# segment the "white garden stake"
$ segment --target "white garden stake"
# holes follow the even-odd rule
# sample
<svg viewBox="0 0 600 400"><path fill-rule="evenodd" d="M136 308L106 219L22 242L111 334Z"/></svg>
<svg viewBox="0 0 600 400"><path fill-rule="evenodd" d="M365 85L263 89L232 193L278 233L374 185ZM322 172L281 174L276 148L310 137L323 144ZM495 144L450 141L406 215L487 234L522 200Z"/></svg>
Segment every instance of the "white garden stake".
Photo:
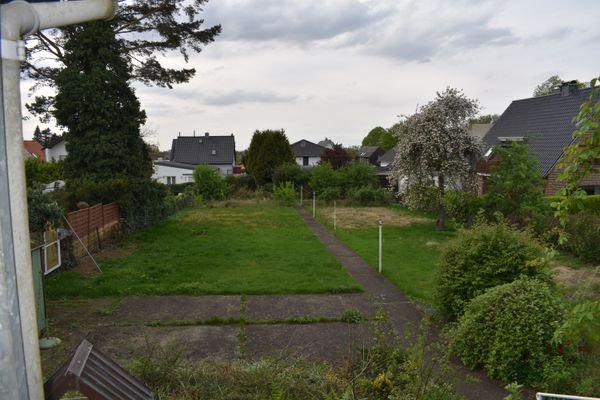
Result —
<svg viewBox="0 0 600 400"><path fill-rule="evenodd" d="M379 224L379 273L382 273L382 222L380 219Z"/></svg>
<svg viewBox="0 0 600 400"><path fill-rule="evenodd" d="M334 231L336 231L337 226L336 209L336 202L334 199L334 206L333 219Z"/></svg>
<svg viewBox="0 0 600 400"><path fill-rule="evenodd" d="M301 184L300 189L300 206L304 205L303 204L303 187Z"/></svg>
<svg viewBox="0 0 600 400"><path fill-rule="evenodd" d="M316 216L316 192L313 192L313 218L317 217Z"/></svg>

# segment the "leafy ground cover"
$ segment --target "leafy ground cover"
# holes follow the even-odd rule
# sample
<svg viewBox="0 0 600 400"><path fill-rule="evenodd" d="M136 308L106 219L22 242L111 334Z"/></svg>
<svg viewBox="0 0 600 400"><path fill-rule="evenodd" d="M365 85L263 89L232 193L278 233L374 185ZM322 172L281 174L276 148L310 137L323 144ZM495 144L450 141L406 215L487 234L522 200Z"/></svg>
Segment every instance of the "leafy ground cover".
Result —
<svg viewBox="0 0 600 400"><path fill-rule="evenodd" d="M390 208L373 207L365 208L350 208L344 207L336 209L337 223L336 236L374 267L378 267L378 221L383 220L383 274L389 279L404 293L421 302L432 303L435 283L435 276L440 255L440 247L455 234L451 229L441 232L435 230L435 220L423 215L407 212L396 207ZM317 217L328 227L333 229L333 207L319 208Z"/></svg>
<svg viewBox="0 0 600 400"><path fill-rule="evenodd" d="M106 259L100 263L103 273L85 276L75 270L56 274L48 279L47 285L50 298L74 298L131 295L148 295L187 294L191 295L244 293L253 294L312 293L335 293L361 291L360 287L315 237L302 222L294 209L282 207L258 206L247 206L236 208L200 208L181 212L154 226L131 237L123 246L132 250L119 257Z"/></svg>

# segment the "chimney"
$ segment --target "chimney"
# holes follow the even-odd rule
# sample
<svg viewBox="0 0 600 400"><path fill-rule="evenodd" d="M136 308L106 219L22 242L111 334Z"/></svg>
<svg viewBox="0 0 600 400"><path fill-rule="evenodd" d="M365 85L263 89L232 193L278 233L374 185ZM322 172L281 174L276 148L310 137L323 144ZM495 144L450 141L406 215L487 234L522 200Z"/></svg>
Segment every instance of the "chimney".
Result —
<svg viewBox="0 0 600 400"><path fill-rule="evenodd" d="M195 138L196 134L196 132L194 129L193 131L193 135Z"/></svg>
<svg viewBox="0 0 600 400"><path fill-rule="evenodd" d="M207 137L209 136L209 132L205 132L204 136Z"/></svg>
<svg viewBox="0 0 600 400"><path fill-rule="evenodd" d="M574 81L566 81L562 83L560 87L559 86L561 96L568 96L576 92L578 88L579 84L576 80L572 80Z"/></svg>

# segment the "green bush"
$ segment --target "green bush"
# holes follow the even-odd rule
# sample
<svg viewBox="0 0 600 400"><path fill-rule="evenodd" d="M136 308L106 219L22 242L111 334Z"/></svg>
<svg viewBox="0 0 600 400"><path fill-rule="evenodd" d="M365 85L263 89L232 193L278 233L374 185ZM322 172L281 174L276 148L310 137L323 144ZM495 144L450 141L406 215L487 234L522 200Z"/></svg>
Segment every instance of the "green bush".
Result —
<svg viewBox="0 0 600 400"><path fill-rule="evenodd" d="M361 163L353 163L339 170L340 172L340 182L344 193L348 194L359 189L372 188L378 188L378 181L375 169L373 166Z"/></svg>
<svg viewBox="0 0 600 400"><path fill-rule="evenodd" d="M600 215L589 211L585 211L576 214L570 215L567 222L565 229L568 234L568 239L564 246L574 255L586 261L596 263L600 262Z"/></svg>
<svg viewBox="0 0 600 400"><path fill-rule="evenodd" d="M220 176L219 171L206 165L198 165L194 171L193 175L197 193L201 195L206 200L224 200L226 193L226 189L225 180Z"/></svg>
<svg viewBox="0 0 600 400"><path fill-rule="evenodd" d="M28 212L29 222L29 230L32 232L43 232L45 229L47 224L51 224L55 226L62 222L64 211L60 208L56 202L52 201L49 195L43 193L41 187L37 188L29 187L27 191Z"/></svg>
<svg viewBox="0 0 600 400"><path fill-rule="evenodd" d="M177 195L185 192L187 188L191 187L193 188L195 183L191 182L185 182L187 183L182 183L169 185L167 186L171 192L172 194Z"/></svg>
<svg viewBox="0 0 600 400"><path fill-rule="evenodd" d="M352 189L348 192L347 197L353 204L363 206L369 206L382 205L386 204L387 200L384 190L379 188L367 187L359 188Z"/></svg>
<svg viewBox="0 0 600 400"><path fill-rule="evenodd" d="M304 186L306 189L310 176L310 172L307 170L300 167L297 163L293 162L294 163L286 163L279 166L275 168L273 175L273 184L283 184L287 182L292 182L296 186Z"/></svg>
<svg viewBox="0 0 600 400"><path fill-rule="evenodd" d="M473 299L466 308L455 329L450 332L451 347L466 365L472 367L483 366L489 375L506 383L517 382L528 384L539 382L543 379L544 366L550 359L550 355L556 354L551 342L554 331L561 323L564 312L557 295L551 291L548 285L537 280L525 278L493 288Z"/></svg>
<svg viewBox="0 0 600 400"><path fill-rule="evenodd" d="M448 216L461 223L467 226L471 225L481 204L480 198L472 193L462 191L446 190L444 196L444 205Z"/></svg>
<svg viewBox="0 0 600 400"><path fill-rule="evenodd" d="M600 215L600 195L588 195L580 199L577 204L578 206L571 211L575 213L581 211L589 211L594 213ZM547 203L550 204L562 201L565 197L559 196L545 197Z"/></svg>
<svg viewBox="0 0 600 400"><path fill-rule="evenodd" d="M319 196L327 189L335 188L336 187L340 187L341 183L341 178L339 172L333 169L330 164L326 163L326 164L316 166L311 169L310 184L311 190L316 192Z"/></svg>
<svg viewBox="0 0 600 400"><path fill-rule="evenodd" d="M46 184L58 180L65 180L64 171L64 161L50 162L45 162L37 158L30 158L25 160L25 169L27 185L32 186L36 184Z"/></svg>
<svg viewBox="0 0 600 400"><path fill-rule="evenodd" d="M495 224L487 224L480 221L471 230L461 229L453 240L449 241L443 250L441 263L438 275L435 297L440 312L443 317L450 320L455 320L462 314L463 310L470 300L483 293L486 289L513 281L522 275L529 276L538 276L544 269L545 265L543 248L538 244L529 233L524 232L513 229L503 222Z"/></svg>
<svg viewBox="0 0 600 400"><path fill-rule="evenodd" d="M335 200L341 199L343 197L342 194L341 188L337 187L330 187L332 188L327 188L320 192L318 197L319 199L327 202L331 202Z"/></svg>
<svg viewBox="0 0 600 400"><path fill-rule="evenodd" d="M274 186L273 189L273 193L272 197L278 204L286 206L294 206L297 202L297 195L293 183L287 181L286 183Z"/></svg>

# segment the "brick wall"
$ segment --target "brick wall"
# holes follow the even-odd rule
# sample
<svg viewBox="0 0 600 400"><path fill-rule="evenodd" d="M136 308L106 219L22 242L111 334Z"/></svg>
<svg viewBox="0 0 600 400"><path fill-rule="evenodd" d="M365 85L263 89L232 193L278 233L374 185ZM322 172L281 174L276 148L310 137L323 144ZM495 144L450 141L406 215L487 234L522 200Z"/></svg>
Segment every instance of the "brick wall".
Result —
<svg viewBox="0 0 600 400"><path fill-rule="evenodd" d="M558 182L557 179L560 173L555 166L552 170L548 175L545 190L545 196L551 196L556 194L556 192L565 186L564 182ZM579 182L579 186L600 186L600 173L592 173L591 175L584 179Z"/></svg>

